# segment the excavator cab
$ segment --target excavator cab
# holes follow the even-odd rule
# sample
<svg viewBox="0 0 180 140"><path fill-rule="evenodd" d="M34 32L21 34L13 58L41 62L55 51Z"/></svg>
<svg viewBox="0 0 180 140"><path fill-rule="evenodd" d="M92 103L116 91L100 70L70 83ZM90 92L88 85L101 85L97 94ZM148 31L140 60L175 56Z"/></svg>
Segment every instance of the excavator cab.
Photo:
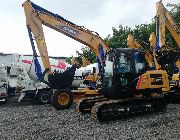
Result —
<svg viewBox="0 0 180 140"><path fill-rule="evenodd" d="M143 52L139 49L121 48L119 48L115 50L108 53L106 57L106 65L104 68L103 82L102 91L105 96L109 98L116 98L129 97L134 95L134 91L136 91L136 86L138 79L139 76L145 72L147 68L146 65L145 59L143 58L144 56L144 52Z"/></svg>

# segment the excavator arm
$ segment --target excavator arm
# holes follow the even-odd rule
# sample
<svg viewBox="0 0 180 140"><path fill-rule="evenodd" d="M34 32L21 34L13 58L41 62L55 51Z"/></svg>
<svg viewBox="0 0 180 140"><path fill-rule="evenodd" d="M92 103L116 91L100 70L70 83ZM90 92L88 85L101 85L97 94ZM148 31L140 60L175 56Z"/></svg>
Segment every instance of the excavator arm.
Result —
<svg viewBox="0 0 180 140"><path fill-rule="evenodd" d="M156 16L158 21L157 22L159 30L159 39L161 43L161 46L165 45L165 26L166 26L175 40L178 46L180 47L180 29L176 23L174 21L173 17L172 17L170 12L165 8L162 2L162 0L160 0L156 5Z"/></svg>
<svg viewBox="0 0 180 140"><path fill-rule="evenodd" d="M129 34L127 40L127 44L129 48L139 49L137 48L142 49L143 49L143 50L145 53L145 58L148 63L149 67L153 68L151 67L153 67L152 63L153 59L153 56L143 47L137 42L131 34Z"/></svg>
<svg viewBox="0 0 180 140"><path fill-rule="evenodd" d="M28 0L23 3L23 5L26 18L26 22L27 28L31 30L34 37L36 41L39 52L43 62L43 64L48 73L52 73L50 67L50 65L48 53L46 44L42 25L44 25L61 33L85 45L89 47L96 55L99 59L101 63L104 61L104 57L106 52L110 50L103 40L98 34L98 33L91 31L82 26L79 26L65 19L61 16L53 13L39 6Z"/></svg>
<svg viewBox="0 0 180 140"><path fill-rule="evenodd" d="M33 41L32 35L33 33L34 39L36 42L38 50L44 66L47 71L50 75L51 71L50 63L49 58L49 57L46 44L44 34L42 25L42 21L37 18L37 12L33 9L32 8L31 4L30 6L30 1L26 1L23 5L26 18L26 24L28 29L29 37L30 35L31 44L32 46ZM33 46L34 48L34 45Z"/></svg>

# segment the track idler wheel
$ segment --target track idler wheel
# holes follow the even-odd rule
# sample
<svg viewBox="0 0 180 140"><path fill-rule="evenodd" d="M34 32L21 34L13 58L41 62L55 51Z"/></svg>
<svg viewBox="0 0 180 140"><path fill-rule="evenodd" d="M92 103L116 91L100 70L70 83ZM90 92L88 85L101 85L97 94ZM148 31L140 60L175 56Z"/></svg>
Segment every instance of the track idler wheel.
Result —
<svg viewBox="0 0 180 140"><path fill-rule="evenodd" d="M52 97L52 104L57 110L61 110L70 108L71 104L72 106L73 100L73 93L68 89L63 89L59 90L55 91L55 92Z"/></svg>

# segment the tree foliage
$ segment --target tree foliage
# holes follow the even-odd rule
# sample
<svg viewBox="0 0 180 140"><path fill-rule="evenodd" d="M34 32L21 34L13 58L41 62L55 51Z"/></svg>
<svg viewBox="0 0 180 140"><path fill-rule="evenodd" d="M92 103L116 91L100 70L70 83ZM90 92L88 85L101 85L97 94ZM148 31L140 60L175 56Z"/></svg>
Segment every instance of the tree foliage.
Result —
<svg viewBox="0 0 180 140"><path fill-rule="evenodd" d="M85 46L82 46L81 51L76 51L77 57L75 58L77 62L79 62L82 66L82 57L84 57L90 61L90 63L95 63L96 57L96 55L92 52L90 48ZM68 58L67 57L66 62L70 64L71 63L71 59L74 57L72 56Z"/></svg>
<svg viewBox="0 0 180 140"><path fill-rule="evenodd" d="M127 26L123 27L123 25L119 25L119 26L118 30L113 27L112 29L113 31L113 36L108 35L105 39L105 40L108 44L109 47L114 49L115 48L125 48L127 45L126 46L127 42L127 40L126 42L128 34L129 34L131 33L132 35L132 30L131 28Z"/></svg>

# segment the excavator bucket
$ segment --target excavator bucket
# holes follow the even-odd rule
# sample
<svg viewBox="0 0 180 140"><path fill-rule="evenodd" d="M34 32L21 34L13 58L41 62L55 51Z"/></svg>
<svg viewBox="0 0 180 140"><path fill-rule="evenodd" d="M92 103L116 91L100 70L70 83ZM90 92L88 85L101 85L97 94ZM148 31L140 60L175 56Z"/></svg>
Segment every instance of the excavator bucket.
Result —
<svg viewBox="0 0 180 140"><path fill-rule="evenodd" d="M72 67L65 71L66 72L60 73L56 71L55 71L51 74L48 75L48 82L50 87L56 89L64 89L70 86L71 86L72 82L73 82L76 69L77 67L78 69L78 65L74 64L76 65L72 65Z"/></svg>

